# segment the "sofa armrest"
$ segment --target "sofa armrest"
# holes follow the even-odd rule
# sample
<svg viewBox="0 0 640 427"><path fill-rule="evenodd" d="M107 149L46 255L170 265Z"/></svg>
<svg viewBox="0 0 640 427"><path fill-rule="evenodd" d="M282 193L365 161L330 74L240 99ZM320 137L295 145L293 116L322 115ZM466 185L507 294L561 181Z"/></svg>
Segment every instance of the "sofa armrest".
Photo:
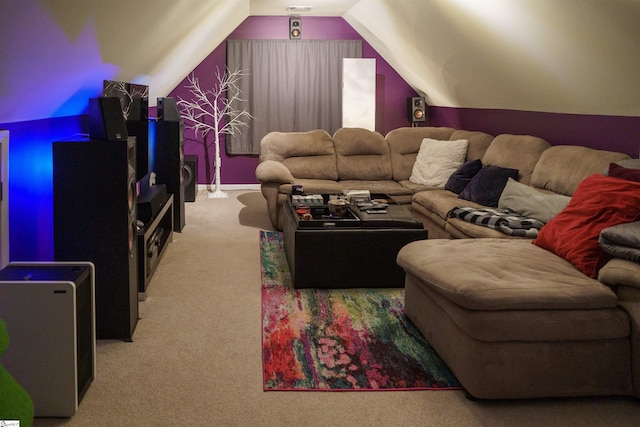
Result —
<svg viewBox="0 0 640 427"><path fill-rule="evenodd" d="M280 162L272 160L266 160L257 165L256 172L255 171L257 180L261 183L294 183L294 177L286 166Z"/></svg>
<svg viewBox="0 0 640 427"><path fill-rule="evenodd" d="M600 270L598 276L598 280L603 283L612 286L626 286L640 289L640 264L632 261L619 258L613 258L604 265Z"/></svg>

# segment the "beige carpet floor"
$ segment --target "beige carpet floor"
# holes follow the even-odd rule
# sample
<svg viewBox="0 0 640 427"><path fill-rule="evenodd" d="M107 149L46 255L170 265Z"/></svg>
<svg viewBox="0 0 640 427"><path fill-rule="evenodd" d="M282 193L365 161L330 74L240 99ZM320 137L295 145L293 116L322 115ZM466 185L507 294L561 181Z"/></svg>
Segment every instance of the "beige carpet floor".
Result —
<svg viewBox="0 0 640 427"><path fill-rule="evenodd" d="M271 229L264 200L259 191L229 191L229 199L208 199L205 192L201 190L196 202L186 204L186 225L181 233L176 233L149 285L146 301L140 302L140 319L132 342L99 340L97 344L97 375L74 416L67 419L36 418L34 426L391 426L640 426L640 401L632 398L610 398L549 399L525 401L479 402L467 400L463 391L354 392L263 392L261 364L261 314L259 240L259 229Z"/></svg>

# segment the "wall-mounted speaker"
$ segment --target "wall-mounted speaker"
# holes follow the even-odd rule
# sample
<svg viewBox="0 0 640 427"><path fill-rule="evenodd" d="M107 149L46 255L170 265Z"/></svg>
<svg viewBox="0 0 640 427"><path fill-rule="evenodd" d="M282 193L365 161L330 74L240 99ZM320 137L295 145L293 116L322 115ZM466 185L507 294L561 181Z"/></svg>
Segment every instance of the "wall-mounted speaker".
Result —
<svg viewBox="0 0 640 427"><path fill-rule="evenodd" d="M289 35L290 39L301 39L301 18L299 17L290 17L289 22Z"/></svg>
<svg viewBox="0 0 640 427"><path fill-rule="evenodd" d="M414 123L421 122L425 122L427 114L425 98L423 97L409 97L407 100L407 113L409 122Z"/></svg>
<svg viewBox="0 0 640 427"><path fill-rule="evenodd" d="M184 155L183 177L183 181L185 196L185 202L195 202L197 193L198 164L198 155Z"/></svg>
<svg viewBox="0 0 640 427"><path fill-rule="evenodd" d="M88 112L89 118L89 134L92 139L109 140L127 140L128 134L123 115L119 97L99 97L99 98L89 98L89 108Z"/></svg>
<svg viewBox="0 0 640 427"><path fill-rule="evenodd" d="M96 337L100 339L118 339L131 340L138 320L138 281L136 185L135 161L135 138L131 137L126 140L111 141L87 139L53 142L53 205L54 257L56 261L91 261L95 266Z"/></svg>

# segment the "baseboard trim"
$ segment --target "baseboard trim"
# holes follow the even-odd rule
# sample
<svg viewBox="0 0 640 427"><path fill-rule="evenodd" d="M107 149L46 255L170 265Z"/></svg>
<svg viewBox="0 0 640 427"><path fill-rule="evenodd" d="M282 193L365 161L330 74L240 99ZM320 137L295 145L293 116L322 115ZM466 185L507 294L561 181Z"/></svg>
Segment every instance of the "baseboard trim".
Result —
<svg viewBox="0 0 640 427"><path fill-rule="evenodd" d="M225 191L240 190L260 190L260 184L221 184L221 190ZM206 191L207 185L205 184L198 184L198 191Z"/></svg>

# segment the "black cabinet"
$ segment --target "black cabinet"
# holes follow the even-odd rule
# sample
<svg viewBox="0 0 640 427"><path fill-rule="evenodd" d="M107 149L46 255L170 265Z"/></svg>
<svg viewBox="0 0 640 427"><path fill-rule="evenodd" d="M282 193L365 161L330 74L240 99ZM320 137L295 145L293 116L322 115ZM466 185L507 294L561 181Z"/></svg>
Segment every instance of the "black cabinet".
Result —
<svg viewBox="0 0 640 427"><path fill-rule="evenodd" d="M138 284L139 299L142 300L146 299L146 290L153 274L173 235L173 195L169 195L167 200L156 217L147 222L138 232L138 263L139 267Z"/></svg>

